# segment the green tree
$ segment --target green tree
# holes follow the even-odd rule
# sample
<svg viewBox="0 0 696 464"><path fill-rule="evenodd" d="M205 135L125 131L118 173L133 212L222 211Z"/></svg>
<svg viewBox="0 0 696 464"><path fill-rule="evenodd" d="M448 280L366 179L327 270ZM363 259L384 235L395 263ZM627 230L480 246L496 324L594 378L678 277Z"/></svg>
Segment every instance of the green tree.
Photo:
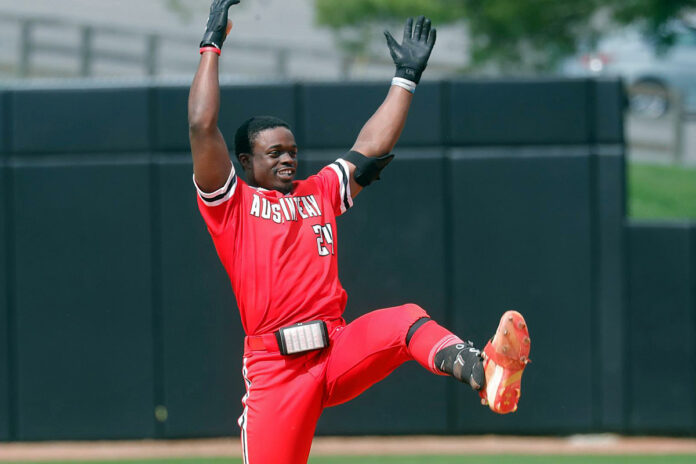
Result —
<svg viewBox="0 0 696 464"><path fill-rule="evenodd" d="M669 45L670 37L664 26L690 12L696 5L696 0L315 0L317 22L335 29L340 40L346 43L345 37L366 37L365 33L351 35L350 31L367 31L386 23L421 14L431 17L436 25L460 22L465 24L471 39L471 67L491 65L503 70L532 71L548 69L554 66L558 60L575 52L581 44L594 43L604 33L620 25L636 24L660 43ZM352 50L360 49L353 43Z"/></svg>
<svg viewBox="0 0 696 464"><path fill-rule="evenodd" d="M672 44L674 37L674 32L668 27L671 22L684 18L696 9L696 0L612 0L612 10L614 19L621 24L637 23L643 30L646 35L652 39L659 46L667 47Z"/></svg>

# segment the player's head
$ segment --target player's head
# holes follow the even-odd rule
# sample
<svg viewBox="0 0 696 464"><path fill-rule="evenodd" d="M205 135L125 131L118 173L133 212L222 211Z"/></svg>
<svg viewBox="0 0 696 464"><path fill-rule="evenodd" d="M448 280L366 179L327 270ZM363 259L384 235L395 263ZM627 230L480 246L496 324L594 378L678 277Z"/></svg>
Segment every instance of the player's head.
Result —
<svg viewBox="0 0 696 464"><path fill-rule="evenodd" d="M297 147L294 136L288 123L278 118L270 116L256 116L245 121L238 129L235 136L235 153L246 173L247 181L252 185L288 193L292 190L292 183L295 176L297 165Z"/></svg>

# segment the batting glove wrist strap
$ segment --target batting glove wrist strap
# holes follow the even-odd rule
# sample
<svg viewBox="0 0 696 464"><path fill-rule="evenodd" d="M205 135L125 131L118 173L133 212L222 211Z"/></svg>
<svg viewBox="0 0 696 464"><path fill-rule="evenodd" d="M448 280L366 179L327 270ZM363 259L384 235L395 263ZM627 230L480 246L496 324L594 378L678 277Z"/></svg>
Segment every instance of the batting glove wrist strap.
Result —
<svg viewBox="0 0 696 464"><path fill-rule="evenodd" d="M436 30L431 28L431 20L421 15L416 21L415 26L411 17L407 21L404 30L403 40L400 45L389 32L385 30L385 35L391 56L396 66L396 77L418 84L422 74L426 67L436 40Z"/></svg>
<svg viewBox="0 0 696 464"><path fill-rule="evenodd" d="M391 84L393 86L398 86L403 88L413 94L414 94L416 89L417 85L416 83L404 78L398 77L393 77Z"/></svg>
<svg viewBox="0 0 696 464"><path fill-rule="evenodd" d="M200 48L214 47L220 50L228 33L228 10L231 6L240 2L240 0L214 0L211 5L210 12L204 36L200 44Z"/></svg>
<svg viewBox="0 0 696 464"><path fill-rule="evenodd" d="M213 46L205 46L200 48L200 54L202 54L206 52L212 52L218 54L216 55L221 55L221 49L218 48Z"/></svg>

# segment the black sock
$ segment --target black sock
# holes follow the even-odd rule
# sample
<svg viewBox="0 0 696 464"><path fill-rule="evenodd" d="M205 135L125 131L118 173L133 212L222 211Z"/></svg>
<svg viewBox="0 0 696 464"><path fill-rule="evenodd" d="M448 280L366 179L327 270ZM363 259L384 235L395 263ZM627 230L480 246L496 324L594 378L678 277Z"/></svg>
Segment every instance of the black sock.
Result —
<svg viewBox="0 0 696 464"><path fill-rule="evenodd" d="M482 358L479 350L475 349L472 342L467 342L451 345L444 348L437 352L435 356L435 365L441 371L452 376L461 382L471 385L473 389L478 390L484 385L485 381Z"/></svg>

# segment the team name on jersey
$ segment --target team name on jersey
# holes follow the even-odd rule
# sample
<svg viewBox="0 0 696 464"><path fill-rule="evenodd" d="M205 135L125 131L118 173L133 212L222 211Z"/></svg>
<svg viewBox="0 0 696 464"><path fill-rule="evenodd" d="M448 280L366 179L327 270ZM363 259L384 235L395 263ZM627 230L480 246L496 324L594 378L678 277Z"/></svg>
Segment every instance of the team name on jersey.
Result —
<svg viewBox="0 0 696 464"><path fill-rule="evenodd" d="M322 216L318 203L313 195L293 197L283 197L278 199L278 204L271 201L254 193L251 205L250 215L264 219L270 220L279 224L290 221L298 221L298 218L304 219Z"/></svg>

